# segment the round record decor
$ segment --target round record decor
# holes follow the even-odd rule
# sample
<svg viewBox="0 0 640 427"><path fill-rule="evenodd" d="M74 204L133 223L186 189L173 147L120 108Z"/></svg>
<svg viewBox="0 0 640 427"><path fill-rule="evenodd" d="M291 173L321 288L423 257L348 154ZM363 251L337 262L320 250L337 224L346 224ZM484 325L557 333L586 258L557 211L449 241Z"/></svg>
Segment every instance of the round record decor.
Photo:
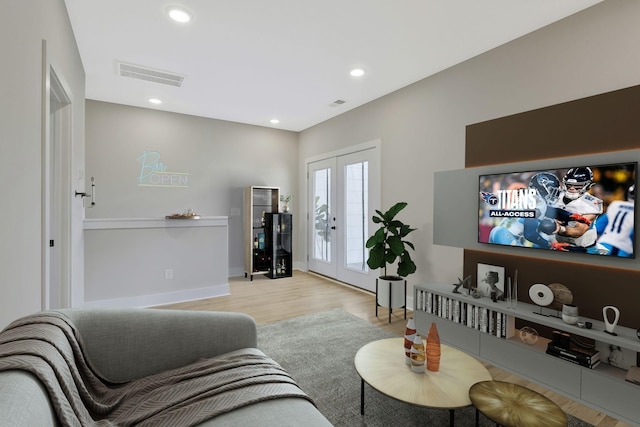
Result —
<svg viewBox="0 0 640 427"><path fill-rule="evenodd" d="M546 306L552 303L554 299L554 295L551 289L547 286L543 284L535 284L530 287L529 291L529 295L532 301L536 304L540 306Z"/></svg>

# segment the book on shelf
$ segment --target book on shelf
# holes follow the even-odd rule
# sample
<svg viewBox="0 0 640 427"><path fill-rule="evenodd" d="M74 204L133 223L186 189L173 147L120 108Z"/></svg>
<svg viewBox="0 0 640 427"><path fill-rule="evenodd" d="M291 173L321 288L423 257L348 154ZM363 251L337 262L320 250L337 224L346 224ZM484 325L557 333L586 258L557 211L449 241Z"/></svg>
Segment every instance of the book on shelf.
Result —
<svg viewBox="0 0 640 427"><path fill-rule="evenodd" d="M600 355L597 351L590 355L585 353L560 347L550 342L547 347L546 353L553 356L558 357L564 360L567 360L585 367L594 368L600 363Z"/></svg>

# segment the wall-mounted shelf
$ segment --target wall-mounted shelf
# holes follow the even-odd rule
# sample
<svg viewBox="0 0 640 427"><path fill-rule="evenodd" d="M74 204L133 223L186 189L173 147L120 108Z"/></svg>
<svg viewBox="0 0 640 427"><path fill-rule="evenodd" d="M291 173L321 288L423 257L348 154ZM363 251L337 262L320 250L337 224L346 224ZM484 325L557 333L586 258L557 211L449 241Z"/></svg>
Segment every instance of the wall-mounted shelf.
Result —
<svg viewBox="0 0 640 427"><path fill-rule="evenodd" d="M500 315L507 325L513 325L517 318L597 341L618 346L634 352L640 352L640 342L633 329L619 326L615 328L616 336L604 332L604 322L595 319L581 318L592 323L592 330L568 324L555 316L558 312L518 301L516 308L510 308L508 303L503 301L494 302L487 298L475 298L462 294L453 294L453 285L445 284L414 285L414 317L418 333L426 335L431 322L437 323L442 341L459 348L495 366L542 385L547 388L636 426L640 426L640 386L625 381L626 371L603 363L592 369L545 354L547 339L539 338L537 345L528 345L521 342L516 331L497 334L488 325L485 330L475 324L468 324L457 319L450 311L432 313L426 305L425 295L429 294L446 301L444 307L455 302Z"/></svg>

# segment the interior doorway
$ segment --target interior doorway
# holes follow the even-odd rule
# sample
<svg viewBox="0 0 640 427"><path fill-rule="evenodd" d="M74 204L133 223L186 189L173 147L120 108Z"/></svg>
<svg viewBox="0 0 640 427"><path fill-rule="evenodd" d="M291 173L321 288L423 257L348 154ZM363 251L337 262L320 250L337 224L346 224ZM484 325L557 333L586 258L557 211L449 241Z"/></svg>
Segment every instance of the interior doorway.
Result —
<svg viewBox="0 0 640 427"><path fill-rule="evenodd" d="M45 116L47 120L44 127L46 134L44 140L44 181L43 250L43 309L67 308L71 306L70 275L70 232L71 228L70 193L71 113L71 99L63 81L53 67L49 67L47 75L46 94L48 101L48 112Z"/></svg>
<svg viewBox="0 0 640 427"><path fill-rule="evenodd" d="M372 225L371 218L374 212L378 208L380 198L379 143L357 147L319 159L307 162L308 180L308 209L309 213L308 236L308 270L371 291L375 291L375 277L365 263L369 253L365 246Z"/></svg>

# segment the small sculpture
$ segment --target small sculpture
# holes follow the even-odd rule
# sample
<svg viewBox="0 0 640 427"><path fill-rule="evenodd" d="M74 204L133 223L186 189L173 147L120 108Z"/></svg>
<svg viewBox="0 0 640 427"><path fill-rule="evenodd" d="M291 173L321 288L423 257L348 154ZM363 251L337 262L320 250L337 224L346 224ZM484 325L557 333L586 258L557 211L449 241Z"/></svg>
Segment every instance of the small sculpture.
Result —
<svg viewBox="0 0 640 427"><path fill-rule="evenodd" d="M458 290L462 285L463 289L469 289L470 291L471 283L471 275L469 275L463 280L461 280L458 276L458 284L453 284L454 288L453 293L462 293Z"/></svg>
<svg viewBox="0 0 640 427"><path fill-rule="evenodd" d="M618 335L613 331L618 322L620 315L619 309L613 306L604 306L603 309L603 315L605 326L605 332L606 332L612 335ZM614 315L614 320L612 321L609 320L608 312L609 310L613 311Z"/></svg>

